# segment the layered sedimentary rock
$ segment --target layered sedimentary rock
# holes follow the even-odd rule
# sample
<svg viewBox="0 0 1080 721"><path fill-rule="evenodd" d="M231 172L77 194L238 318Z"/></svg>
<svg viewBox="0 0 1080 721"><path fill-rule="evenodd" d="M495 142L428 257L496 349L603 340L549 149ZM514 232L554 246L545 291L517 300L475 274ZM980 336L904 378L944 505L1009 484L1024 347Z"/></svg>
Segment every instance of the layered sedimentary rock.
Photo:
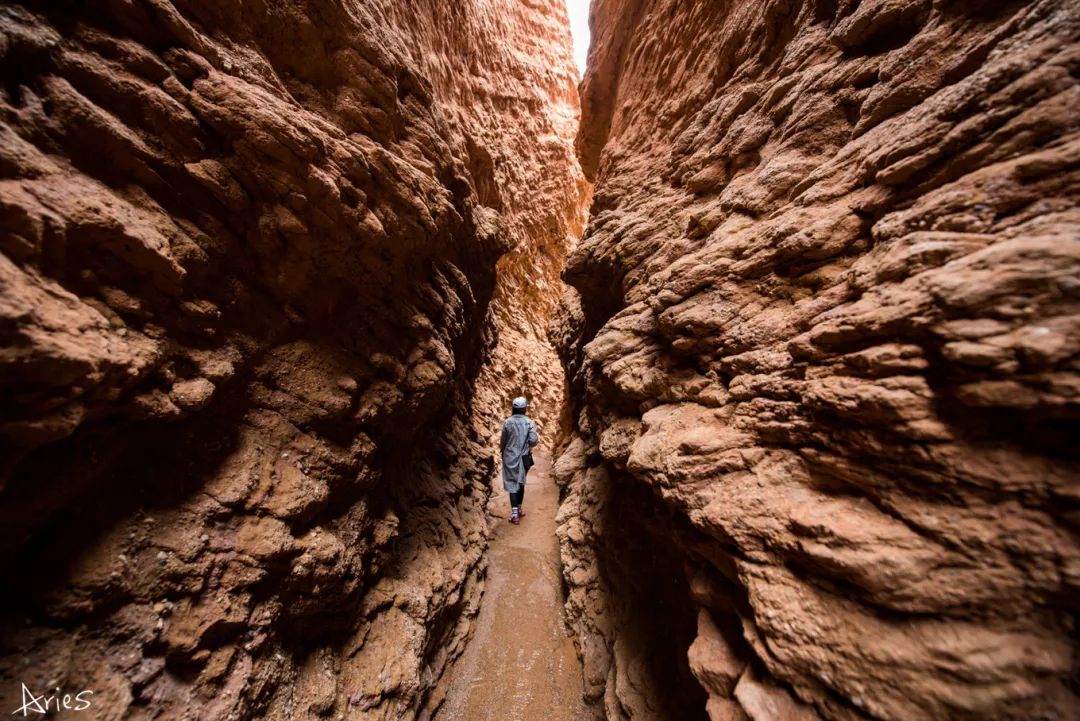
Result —
<svg viewBox="0 0 1080 721"><path fill-rule="evenodd" d="M491 354L503 331L525 348L545 309L526 319L511 300L526 283L553 286L566 238L578 220L583 181L571 148L577 105L564 12L559 2L368 2L317 0L259 3L146 0L140 2L5 4L0 10L2 93L0 281L3 479L0 508L5 613L0 634L0 698L8 711L19 706L20 682L39 695L91 690L94 718L395 718L413 715L462 641L482 583L487 528L483 509L494 464L486 426L497 392L476 379L522 382L522 374L551 374L539 355L513 368ZM528 291L551 306L555 290Z"/></svg>
<svg viewBox="0 0 1080 721"><path fill-rule="evenodd" d="M923 0L707 2L596 0L578 149L595 192L587 234L568 262L558 341L572 381L572 427L554 469L565 490L559 521L569 613L578 633L589 693L610 719L815 720L1067 719L1079 716L1075 615L1080 603L1080 477L1075 445L1080 407L1080 241L1078 237L1080 10L1073 1L964 3Z"/></svg>

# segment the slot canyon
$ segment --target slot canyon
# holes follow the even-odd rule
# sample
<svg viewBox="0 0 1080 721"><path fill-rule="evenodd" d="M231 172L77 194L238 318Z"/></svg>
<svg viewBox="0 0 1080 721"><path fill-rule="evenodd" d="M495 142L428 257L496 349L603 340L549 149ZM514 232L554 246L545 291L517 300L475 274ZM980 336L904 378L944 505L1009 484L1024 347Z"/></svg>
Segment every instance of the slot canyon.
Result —
<svg viewBox="0 0 1080 721"><path fill-rule="evenodd" d="M591 0L588 66L579 78L565 0L4 0L0 5L0 563L4 577L0 645L0 713L23 717L190 720L557 721L496 694L480 716L461 698L491 674L469 664L499 663L532 698L554 693L515 653L489 654L503 626L556 628L573 661L569 721L1067 721L1080 717L1080 209L1080 2L1065 0ZM528 518L509 526L499 444L501 423L521 394L541 436ZM527 550L544 578L506 585ZM549 618L527 612L539 586L555 600ZM495 592L511 617L489 621ZM26 713L27 691L54 706ZM89 708L58 708L85 689Z"/></svg>

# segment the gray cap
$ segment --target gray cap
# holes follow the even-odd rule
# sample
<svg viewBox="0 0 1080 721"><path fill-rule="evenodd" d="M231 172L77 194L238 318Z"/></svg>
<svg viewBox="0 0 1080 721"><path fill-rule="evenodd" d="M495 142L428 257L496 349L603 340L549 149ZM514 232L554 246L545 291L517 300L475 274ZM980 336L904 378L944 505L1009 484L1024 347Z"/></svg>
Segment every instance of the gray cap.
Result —
<svg viewBox="0 0 1080 721"><path fill-rule="evenodd" d="M523 409L527 408L527 401L525 397L518 397L513 399L512 403L512 407L516 409Z"/></svg>

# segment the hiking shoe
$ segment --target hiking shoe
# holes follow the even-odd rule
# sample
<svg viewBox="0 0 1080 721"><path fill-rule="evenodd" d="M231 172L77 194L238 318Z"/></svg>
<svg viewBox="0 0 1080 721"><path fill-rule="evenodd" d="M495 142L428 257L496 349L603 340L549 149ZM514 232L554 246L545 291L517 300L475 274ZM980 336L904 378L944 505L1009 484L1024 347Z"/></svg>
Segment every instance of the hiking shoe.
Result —
<svg viewBox="0 0 1080 721"><path fill-rule="evenodd" d="M510 523L515 524L520 524L520 516L521 516L519 508L513 507L510 519Z"/></svg>

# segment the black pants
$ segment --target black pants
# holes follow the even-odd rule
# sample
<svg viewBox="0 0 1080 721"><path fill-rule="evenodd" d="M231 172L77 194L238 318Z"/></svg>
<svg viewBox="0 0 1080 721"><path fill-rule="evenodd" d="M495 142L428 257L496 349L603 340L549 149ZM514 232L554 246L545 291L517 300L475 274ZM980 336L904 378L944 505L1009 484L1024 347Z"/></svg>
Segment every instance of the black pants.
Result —
<svg viewBox="0 0 1080 721"><path fill-rule="evenodd" d="M510 505L513 507L520 507L523 501L525 490L525 485L521 483L519 490L516 492L512 492L509 494L510 498Z"/></svg>

